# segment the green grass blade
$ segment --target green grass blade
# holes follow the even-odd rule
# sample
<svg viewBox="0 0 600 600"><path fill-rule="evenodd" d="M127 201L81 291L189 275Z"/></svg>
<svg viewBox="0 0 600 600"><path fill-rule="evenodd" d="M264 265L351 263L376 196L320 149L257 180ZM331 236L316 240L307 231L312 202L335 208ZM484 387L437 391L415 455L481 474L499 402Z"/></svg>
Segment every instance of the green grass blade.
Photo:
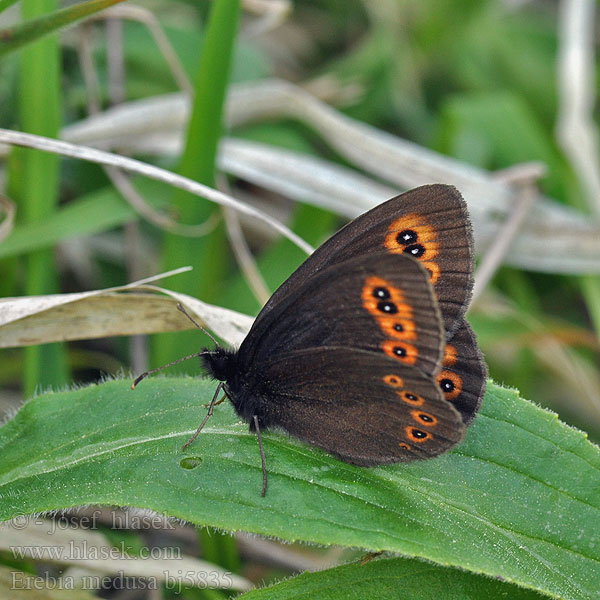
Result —
<svg viewBox="0 0 600 600"><path fill-rule="evenodd" d="M257 441L227 403L218 407L199 439L183 455L180 449L204 415L215 384L204 380L168 378L145 381L134 393L128 381L115 381L68 392L43 394L26 404L12 421L0 428L0 520L27 513L95 503L149 508L196 523L231 530L244 530L290 540L358 547L370 551L396 552L496 577L566 599L595 598L600 584L600 451L579 432L560 423L556 416L520 398L516 392L490 384L482 409L463 444L451 452L430 461L368 469L352 466L282 434L264 433L269 485L266 497L261 499L261 469Z"/></svg>
<svg viewBox="0 0 600 600"><path fill-rule="evenodd" d="M583 297L585 298L586 306L589 313L591 322L595 330L597 336L600 338L600 277L591 275L579 279Z"/></svg>
<svg viewBox="0 0 600 600"><path fill-rule="evenodd" d="M60 242L65 240L97 234L139 219L138 213L112 188L102 188L76 199L59 208L45 220L17 225L6 240L0 244L0 260L34 250L51 247ZM136 186L144 196L147 202L155 208L166 205L163 200L152 195L156 188L152 181L135 181Z"/></svg>
<svg viewBox="0 0 600 600"><path fill-rule="evenodd" d="M0 0L0 13L7 9L18 2L20 0Z"/></svg>
<svg viewBox="0 0 600 600"><path fill-rule="evenodd" d="M20 126L25 131L56 138L60 125L60 53L57 41L53 36L24 47L21 56L19 86L19 108ZM51 154L21 149L15 149L11 157L10 174L10 193L16 199L22 220L29 223L42 221L52 215L58 200L59 158ZM62 345L45 345L26 348L24 366L24 390L26 395L31 395L37 388L64 384L67 380L66 359ZM25 293L29 295L53 293L57 291L58 280L53 252L49 250L31 252L28 257L25 278ZM55 2L35 0L25 0L23 4L23 18L31 18L54 9Z"/></svg>
<svg viewBox="0 0 600 600"><path fill-rule="evenodd" d="M218 0L212 5L202 50L202 54L194 84L195 94L179 173L205 184L213 186L214 182L217 147L222 134L222 119L224 102L231 69L231 60L237 29L239 13L239 0ZM227 267L228 250L223 225L219 226L204 238L192 239L166 234L164 238L162 267L169 270L169 265L193 265L193 273L183 275L175 282L176 290L200 298L205 301L216 301ZM153 348L153 362L157 364L171 361L185 353L195 352L198 344L197 334L192 333L179 336L163 335ZM182 223L203 223L220 209L185 192L177 190L172 198Z"/></svg>
<svg viewBox="0 0 600 600"><path fill-rule="evenodd" d="M54 10L56 3L49 1L45 3L48 14L38 17L34 14L29 16L35 17L23 24L0 30L0 59L7 54L38 40L44 36L72 24L81 19L125 0L91 0L59 10ZM11 4L4 6L0 5L0 11ZM24 5L29 3L25 0Z"/></svg>

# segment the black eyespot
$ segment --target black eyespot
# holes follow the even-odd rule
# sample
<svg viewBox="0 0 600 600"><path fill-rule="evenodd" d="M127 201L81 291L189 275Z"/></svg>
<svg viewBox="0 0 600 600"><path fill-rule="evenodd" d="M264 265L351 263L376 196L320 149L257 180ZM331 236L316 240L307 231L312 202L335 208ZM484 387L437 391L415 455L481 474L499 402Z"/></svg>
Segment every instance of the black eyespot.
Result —
<svg viewBox="0 0 600 600"><path fill-rule="evenodd" d="M414 438L418 439L422 439L427 438L428 434L415 428L414 427L411 431L411 432Z"/></svg>
<svg viewBox="0 0 600 600"><path fill-rule="evenodd" d="M422 422L427 423L431 423L434 421L429 415L422 413L421 412L418 416L418 417Z"/></svg>
<svg viewBox="0 0 600 600"><path fill-rule="evenodd" d="M378 288L374 288L372 294L374 298L385 300L390 298L390 293L388 289L384 287L376 287Z"/></svg>
<svg viewBox="0 0 600 600"><path fill-rule="evenodd" d="M398 332L403 332L404 330L404 328L402 324L400 323L395 323L393 329Z"/></svg>
<svg viewBox="0 0 600 600"><path fill-rule="evenodd" d="M395 346L393 350L394 354L402 358L407 356L407 352L405 348L401 346Z"/></svg>
<svg viewBox="0 0 600 600"><path fill-rule="evenodd" d="M414 244L418 240L418 236L416 232L412 230L409 229L401 231L396 237L396 240L399 244L404 245Z"/></svg>
<svg viewBox="0 0 600 600"><path fill-rule="evenodd" d="M420 258L425 252L425 247L419 244L415 244L405 247L403 251L403 252L408 254L416 258Z"/></svg>
<svg viewBox="0 0 600 600"><path fill-rule="evenodd" d="M377 305L378 310L381 312L388 314L394 314L398 312L397 306L394 303L390 302L379 302Z"/></svg>
<svg viewBox="0 0 600 600"><path fill-rule="evenodd" d="M405 393L405 398L410 401L415 401L418 399L414 394L410 393Z"/></svg>
<svg viewBox="0 0 600 600"><path fill-rule="evenodd" d="M443 378L439 383L439 384L441 388L444 393L450 393L454 391L455 387L455 385L453 381L447 378Z"/></svg>

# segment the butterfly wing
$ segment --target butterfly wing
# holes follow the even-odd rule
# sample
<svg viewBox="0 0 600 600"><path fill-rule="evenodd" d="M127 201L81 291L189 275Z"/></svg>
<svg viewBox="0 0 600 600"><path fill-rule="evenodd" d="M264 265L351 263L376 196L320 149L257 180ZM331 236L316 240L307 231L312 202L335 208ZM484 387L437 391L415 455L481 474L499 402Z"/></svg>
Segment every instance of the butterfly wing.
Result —
<svg viewBox="0 0 600 600"><path fill-rule="evenodd" d="M287 352L262 367L266 383L264 391L269 397L268 409L264 416L264 425L281 427L293 435L333 454L345 461L364 466L408 461L433 457L444 452L462 440L465 428L460 414L444 398L435 380L412 367L404 365L384 355L355 349L332 347Z"/></svg>
<svg viewBox="0 0 600 600"><path fill-rule="evenodd" d="M473 420L481 405L486 386L487 368L476 342L475 335L467 321L462 320L461 325L445 348L442 370L437 376L437 380L446 400L452 403L461 414L465 425L469 425Z"/></svg>
<svg viewBox="0 0 600 600"><path fill-rule="evenodd" d="M420 261L428 271L439 303L449 344L446 354L446 365L443 376L438 377L446 399L454 403L469 425L479 408L485 389L487 371L473 332L463 317L471 295L473 279L473 245L472 230L465 204L459 192L452 186L437 184L419 187L393 198L362 215L344 227L316 250L273 295L259 316L259 320L312 275L352 257L380 251L397 254L407 254Z"/></svg>
<svg viewBox="0 0 600 600"><path fill-rule="evenodd" d="M357 256L377 252L386 252L396 254L407 254L418 260L427 269L436 294L447 332L451 335L460 325L471 295L473 280L473 241L472 230L464 200L456 188L448 185L434 184L413 189L381 204L353 220L321 245L282 285L268 301L259 317L268 312L286 296L319 271Z"/></svg>
<svg viewBox="0 0 600 600"><path fill-rule="evenodd" d="M293 290L265 314L261 314L240 347L237 356L238 365L242 373L249 373L281 355L295 350L316 349L324 346L363 350L381 357L388 357L398 363L417 368L433 377L438 374L442 362L445 339L441 317L427 273L418 262L404 254L381 253L362 255L319 271Z"/></svg>

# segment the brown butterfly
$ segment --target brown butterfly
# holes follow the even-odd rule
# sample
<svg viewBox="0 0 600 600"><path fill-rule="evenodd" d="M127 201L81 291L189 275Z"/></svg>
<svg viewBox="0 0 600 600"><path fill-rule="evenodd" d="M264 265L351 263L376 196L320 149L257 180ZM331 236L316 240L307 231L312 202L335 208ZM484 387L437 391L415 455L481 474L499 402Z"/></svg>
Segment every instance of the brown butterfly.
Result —
<svg viewBox="0 0 600 600"><path fill-rule="evenodd" d="M270 298L237 351L219 347L198 352L209 375L220 381L204 421L184 448L195 440L211 413L222 388L238 413L258 435L263 465L263 496L266 489L266 471L260 430L275 426L350 463L368 466L436 457L461 441L480 406L485 389L486 369L474 335L464 317L471 295L474 265L472 231L464 201L456 189L446 185L428 185L406 192L372 209L346 225L313 253Z"/></svg>

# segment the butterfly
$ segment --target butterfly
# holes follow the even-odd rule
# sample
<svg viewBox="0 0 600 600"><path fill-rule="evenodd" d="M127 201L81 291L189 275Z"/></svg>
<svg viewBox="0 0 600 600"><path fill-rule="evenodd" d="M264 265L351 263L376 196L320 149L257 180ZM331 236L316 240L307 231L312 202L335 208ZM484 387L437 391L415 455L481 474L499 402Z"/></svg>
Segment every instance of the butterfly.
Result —
<svg viewBox="0 0 600 600"><path fill-rule="evenodd" d="M472 231L464 199L453 186L434 184L416 188L389 200L356 218L323 243L275 292L258 315L238 350L219 347L198 352L206 370L219 384L202 424L183 449L194 441L211 415L219 393L223 390L237 413L258 436L263 472L263 497L266 491L267 477L261 430L277 427L348 462L365 467L435 457L459 443L480 407L484 393L487 371L473 332L464 317L472 294L474 261ZM137 378L134 386L150 371Z"/></svg>

